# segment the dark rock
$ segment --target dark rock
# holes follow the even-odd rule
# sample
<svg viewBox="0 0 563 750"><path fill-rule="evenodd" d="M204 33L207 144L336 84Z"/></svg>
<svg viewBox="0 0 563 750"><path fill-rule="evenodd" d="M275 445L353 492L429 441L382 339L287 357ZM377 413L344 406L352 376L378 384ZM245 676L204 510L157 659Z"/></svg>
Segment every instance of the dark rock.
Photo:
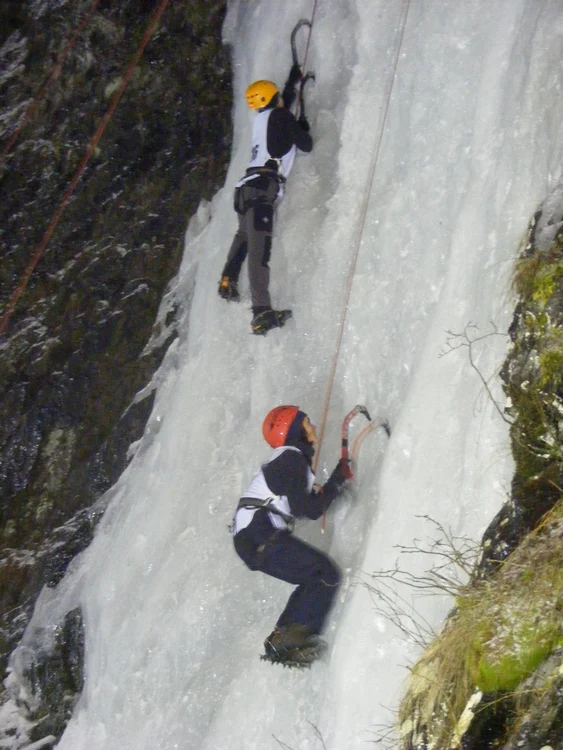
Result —
<svg viewBox="0 0 563 750"><path fill-rule="evenodd" d="M479 570L480 575L490 575L560 498L563 481L562 433L563 395L563 347L561 335L563 328L563 188L558 186L534 216L530 224L528 238L515 278L521 295L509 332L513 346L501 370L505 391L511 403L507 410L513 418L511 429L512 452L516 464L510 500L499 512L486 531L482 541L483 554Z"/></svg>
<svg viewBox="0 0 563 750"><path fill-rule="evenodd" d="M34 660L25 673L25 677L35 698L40 698L40 708L30 712L30 720L37 722L30 732L31 742L36 741L48 735L58 737L62 734L82 689L84 678L83 672L84 652L84 629L80 610L76 609L68 613L62 626L57 629L52 650L41 655L41 659Z"/></svg>
<svg viewBox="0 0 563 750"><path fill-rule="evenodd" d="M563 750L563 676L560 671L563 655L563 648L559 648L553 654L522 686L517 702L519 711L523 715L517 727L506 743L502 745L501 750L534 750L545 747L550 747L554 750Z"/></svg>
<svg viewBox="0 0 563 750"><path fill-rule="evenodd" d="M188 217L223 184L230 153L232 108L229 53L220 39L226 3L204 0L168 6L97 146L0 336L0 474L2 550L0 556L0 663L3 668L22 636L42 587L56 585L75 556L89 544L102 511L96 501L117 479L128 463L128 447L142 436L154 397L134 398L147 386L175 335L173 310L167 317L168 336L156 347L147 347L164 291L178 270ZM0 318L8 309L8 304L57 211L155 10L155 0L101 1L42 95L17 140L0 159ZM0 154L7 148L33 99L92 5L84 0L54 3L21 0L0 6L0 113ZM38 725L36 738L60 735L82 682L76 670L82 654L76 628L63 631L59 657L38 658L31 679L47 716Z"/></svg>

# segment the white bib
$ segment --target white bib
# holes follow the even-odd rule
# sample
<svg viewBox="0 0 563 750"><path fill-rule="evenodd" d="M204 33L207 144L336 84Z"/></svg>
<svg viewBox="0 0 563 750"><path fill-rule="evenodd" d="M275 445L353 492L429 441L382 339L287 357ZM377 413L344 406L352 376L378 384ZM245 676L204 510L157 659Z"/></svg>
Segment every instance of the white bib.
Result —
<svg viewBox="0 0 563 750"><path fill-rule="evenodd" d="M271 505L286 515L293 518L287 496L278 496L273 494L267 484L264 476L263 467L261 469L256 473L243 497L265 501L271 499ZM255 512L260 508L247 508L241 507L236 511L233 521L232 530L233 536L250 524ZM270 511L267 516L275 529L286 529L289 525L280 515ZM265 466L287 450L300 451L296 448L291 446L283 446L274 450L269 460L262 466ZM312 490L315 478L313 472L308 468L307 486L309 493Z"/></svg>

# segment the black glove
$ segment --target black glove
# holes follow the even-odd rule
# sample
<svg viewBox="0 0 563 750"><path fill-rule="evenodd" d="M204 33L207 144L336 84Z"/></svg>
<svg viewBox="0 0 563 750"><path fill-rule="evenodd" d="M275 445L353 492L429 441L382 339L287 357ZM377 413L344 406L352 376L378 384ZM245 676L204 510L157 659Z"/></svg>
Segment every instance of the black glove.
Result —
<svg viewBox="0 0 563 750"><path fill-rule="evenodd" d="M310 130L310 126L307 119L303 116L302 116L297 120L298 124L304 132L309 132Z"/></svg>
<svg viewBox="0 0 563 750"><path fill-rule="evenodd" d="M286 86L293 87L303 78L301 69L299 65L293 65L290 71L289 76L286 83Z"/></svg>
<svg viewBox="0 0 563 750"><path fill-rule="evenodd" d="M350 465L350 460L346 459L340 459L337 465L330 476L328 482L332 481L339 487L343 485L348 480L353 479L353 474Z"/></svg>

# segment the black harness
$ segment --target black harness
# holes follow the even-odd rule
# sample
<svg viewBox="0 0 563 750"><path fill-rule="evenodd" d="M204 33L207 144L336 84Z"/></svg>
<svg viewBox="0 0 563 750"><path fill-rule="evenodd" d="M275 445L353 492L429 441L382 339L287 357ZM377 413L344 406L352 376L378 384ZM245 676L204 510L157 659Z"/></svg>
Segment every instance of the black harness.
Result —
<svg viewBox="0 0 563 750"><path fill-rule="evenodd" d="M244 497L239 500L237 511L242 508L251 509L265 509L270 512L281 517L286 524L289 532L292 533L295 525L295 518L291 515L285 513L274 506L272 504L274 497L270 497L263 500L252 498L246 498Z"/></svg>
<svg viewBox="0 0 563 750"><path fill-rule="evenodd" d="M269 159L264 166L258 167L250 167L245 171L245 176L258 175L262 175L274 179L279 183L285 183L286 179L279 171L279 166L280 162L277 160Z"/></svg>
<svg viewBox="0 0 563 750"><path fill-rule="evenodd" d="M234 189L234 210L241 215L251 208L264 203L269 203L265 197L261 195L250 199L244 194L244 187L251 187L257 190L267 191L272 180L279 184L285 183L286 179L279 171L281 160L273 159L269 159L264 166L256 167L248 167L245 173L245 177L252 177L252 179L246 181Z"/></svg>

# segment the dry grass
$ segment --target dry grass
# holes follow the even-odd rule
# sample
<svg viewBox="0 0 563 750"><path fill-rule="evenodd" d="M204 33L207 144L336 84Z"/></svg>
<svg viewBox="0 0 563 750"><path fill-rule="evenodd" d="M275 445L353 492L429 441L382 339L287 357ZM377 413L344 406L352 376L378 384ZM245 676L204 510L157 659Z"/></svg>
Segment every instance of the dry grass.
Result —
<svg viewBox="0 0 563 750"><path fill-rule="evenodd" d="M416 725L434 727L430 747L455 747L456 726L464 709L475 690L513 696L518 694L518 687L563 641L561 630L561 609L563 605L563 501L559 503L540 524L506 560L491 578L460 589L455 608L439 636L435 639L412 670L406 696L400 707L399 720L402 727L412 733Z"/></svg>

